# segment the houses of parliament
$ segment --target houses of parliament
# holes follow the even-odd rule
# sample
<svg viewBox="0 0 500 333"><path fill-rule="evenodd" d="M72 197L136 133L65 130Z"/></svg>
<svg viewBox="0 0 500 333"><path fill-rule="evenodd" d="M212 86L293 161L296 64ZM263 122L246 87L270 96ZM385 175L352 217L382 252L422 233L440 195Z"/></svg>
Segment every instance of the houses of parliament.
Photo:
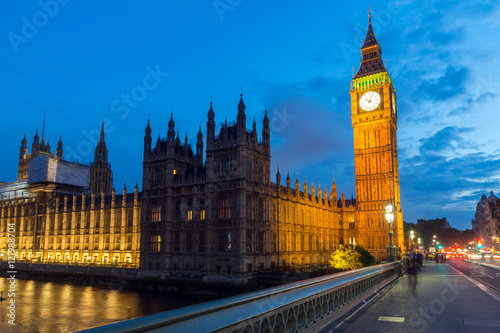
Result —
<svg viewBox="0 0 500 333"><path fill-rule="evenodd" d="M14 225L18 260L79 265L122 265L137 267L149 274L201 273L209 277L220 277L242 284L257 271L289 268L309 270L328 268L330 256L338 247L349 244L362 245L380 261L386 258L389 243L388 226L384 217L384 206L389 201L398 209L394 221L394 243L398 251L404 250L402 209L400 204L397 146L397 114L396 91L381 58L381 49L375 37L370 20L365 41L361 49L361 66L351 82L351 114L354 138L356 198L346 199L344 193L338 193L334 178L329 188L316 187L280 171L271 176L271 131L266 110L260 133L254 120L251 129L247 129L246 108L242 94L239 99L235 121L216 128L216 108L210 103L207 114L205 137L200 125L195 147L179 137L172 114L170 119L166 137L152 138L152 126L162 127L147 120L144 135L143 171L142 191L136 186L130 194L125 186L120 194L115 193L103 126L92 164L86 165L63 160L63 140L58 141L55 156L51 151L49 142L35 134L29 152L26 136L21 141L17 181L0 184L0 248L2 259L6 260L9 240L7 230Z"/></svg>

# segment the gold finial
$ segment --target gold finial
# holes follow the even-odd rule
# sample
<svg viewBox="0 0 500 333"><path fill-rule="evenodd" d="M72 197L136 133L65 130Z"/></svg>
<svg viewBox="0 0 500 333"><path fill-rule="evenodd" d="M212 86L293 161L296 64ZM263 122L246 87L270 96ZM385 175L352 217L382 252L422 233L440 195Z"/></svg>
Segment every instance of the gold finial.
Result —
<svg viewBox="0 0 500 333"><path fill-rule="evenodd" d="M370 7L369 5L368 14L369 19L371 22L371 12L372 12Z"/></svg>

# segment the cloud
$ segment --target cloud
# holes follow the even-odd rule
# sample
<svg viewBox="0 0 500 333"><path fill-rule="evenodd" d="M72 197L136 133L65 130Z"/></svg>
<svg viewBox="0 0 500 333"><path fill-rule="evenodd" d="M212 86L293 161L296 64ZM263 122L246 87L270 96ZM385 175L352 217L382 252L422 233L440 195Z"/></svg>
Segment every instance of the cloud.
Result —
<svg viewBox="0 0 500 333"><path fill-rule="evenodd" d="M437 79L428 79L423 81L418 88L417 92L422 98L431 99L434 101L445 101L460 94L464 94L465 90L465 84L469 74L469 70L465 67L459 68L452 66L448 66L445 73Z"/></svg>
<svg viewBox="0 0 500 333"><path fill-rule="evenodd" d="M432 155L439 154L445 152L450 152L450 150L465 149L475 149L478 147L471 142L465 140L462 136L462 134L473 131L473 128L460 128L456 126L448 126L436 132L433 136L418 140L421 144L419 150L421 156L427 156L428 158Z"/></svg>

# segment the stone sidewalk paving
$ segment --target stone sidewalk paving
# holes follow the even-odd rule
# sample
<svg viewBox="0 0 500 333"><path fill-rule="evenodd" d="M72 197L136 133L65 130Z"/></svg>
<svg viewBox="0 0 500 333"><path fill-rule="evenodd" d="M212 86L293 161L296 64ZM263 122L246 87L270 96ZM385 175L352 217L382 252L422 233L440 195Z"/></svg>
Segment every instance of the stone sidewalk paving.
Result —
<svg viewBox="0 0 500 333"><path fill-rule="evenodd" d="M447 264L436 264L428 262L419 272L417 276L404 275L391 286L383 290L341 323L336 323L326 328L323 332L448 332L456 333L467 332L500 332L500 295L493 293L489 294L481 289L473 280L459 272Z"/></svg>

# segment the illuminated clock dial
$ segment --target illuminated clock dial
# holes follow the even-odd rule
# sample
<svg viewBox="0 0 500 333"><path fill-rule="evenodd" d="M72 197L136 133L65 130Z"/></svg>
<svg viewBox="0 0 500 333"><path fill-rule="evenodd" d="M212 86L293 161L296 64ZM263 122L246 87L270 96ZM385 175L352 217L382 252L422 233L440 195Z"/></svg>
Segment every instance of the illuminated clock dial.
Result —
<svg viewBox="0 0 500 333"><path fill-rule="evenodd" d="M396 113L396 98L394 93L390 94L392 95L392 108L394 113Z"/></svg>
<svg viewBox="0 0 500 333"><path fill-rule="evenodd" d="M360 107L365 111L371 111L377 108L380 104L381 99L379 94L374 91L370 91L366 93L360 98L359 104L360 102Z"/></svg>

